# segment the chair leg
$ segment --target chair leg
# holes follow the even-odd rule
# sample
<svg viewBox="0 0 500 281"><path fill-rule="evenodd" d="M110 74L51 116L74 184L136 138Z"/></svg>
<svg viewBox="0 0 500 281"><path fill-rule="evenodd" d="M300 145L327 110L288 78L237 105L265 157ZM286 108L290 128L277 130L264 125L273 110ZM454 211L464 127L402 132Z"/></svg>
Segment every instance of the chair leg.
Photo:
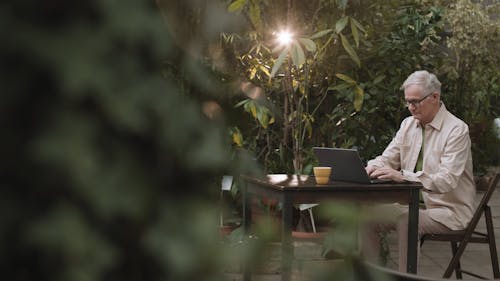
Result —
<svg viewBox="0 0 500 281"><path fill-rule="evenodd" d="M420 237L420 247L422 247L425 241L426 235L425 237L425 233L424 235Z"/></svg>
<svg viewBox="0 0 500 281"><path fill-rule="evenodd" d="M493 275L495 279L500 278L500 272L499 268L497 252L493 225L492 221L491 210L489 206L486 206L484 211L485 213L485 219L487 231L487 236L490 250L490 254L492 265Z"/></svg>
<svg viewBox="0 0 500 281"><path fill-rule="evenodd" d="M452 274L453 270L455 270L458 266L460 262L460 259L465 250L466 245L467 245L470 238L470 234L469 233L469 237L458 244L458 247L449 264L443 276L443 278L450 278Z"/></svg>
<svg viewBox="0 0 500 281"><path fill-rule="evenodd" d="M462 279L462 273L461 268L460 261L458 261L455 268L454 267L456 276L457 279ZM452 253L453 257L456 255L458 247L456 242L452 241L450 241L452 250Z"/></svg>

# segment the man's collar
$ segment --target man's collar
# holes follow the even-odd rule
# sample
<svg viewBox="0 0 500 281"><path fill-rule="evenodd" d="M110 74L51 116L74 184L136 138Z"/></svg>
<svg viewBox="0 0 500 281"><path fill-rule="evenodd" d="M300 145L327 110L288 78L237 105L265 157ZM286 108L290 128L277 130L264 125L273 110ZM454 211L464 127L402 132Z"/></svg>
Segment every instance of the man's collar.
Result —
<svg viewBox="0 0 500 281"><path fill-rule="evenodd" d="M440 107L433 119L428 125L437 130L441 130L445 115L447 111L446 107L445 107L444 103L440 102ZM420 122L418 122L418 125L421 126Z"/></svg>

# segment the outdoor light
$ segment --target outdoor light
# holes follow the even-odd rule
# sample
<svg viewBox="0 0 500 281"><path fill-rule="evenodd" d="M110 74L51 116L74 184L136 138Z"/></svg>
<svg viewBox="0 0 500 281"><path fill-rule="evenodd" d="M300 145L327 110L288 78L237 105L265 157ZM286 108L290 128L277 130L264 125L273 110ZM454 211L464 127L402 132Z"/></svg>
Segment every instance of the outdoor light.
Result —
<svg viewBox="0 0 500 281"><path fill-rule="evenodd" d="M291 33L285 30L286 31L282 31L278 32L277 37L278 42L282 45L286 45L290 43L292 41L292 37L293 37Z"/></svg>

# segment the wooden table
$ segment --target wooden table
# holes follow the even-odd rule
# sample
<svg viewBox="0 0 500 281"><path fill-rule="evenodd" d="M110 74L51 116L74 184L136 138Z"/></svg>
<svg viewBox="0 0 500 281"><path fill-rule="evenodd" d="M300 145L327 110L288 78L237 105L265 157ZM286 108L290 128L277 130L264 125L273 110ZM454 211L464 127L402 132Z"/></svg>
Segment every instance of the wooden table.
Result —
<svg viewBox="0 0 500 281"><path fill-rule="evenodd" d="M317 185L313 176L299 175L272 174L262 177L242 176L244 183L242 187L243 203L243 224L246 234L250 232L251 216L250 196L257 196L277 199L282 205L282 235L281 239L282 251L282 280L290 280L291 275L291 265L293 254L293 247L291 237L292 227L293 205L303 203L318 203L328 200L350 200L356 202L366 201L384 203L400 203L409 205L407 272L412 273L417 273L418 214L419 206L419 190L423 186L419 183L403 183L365 184L342 182L330 182L325 185ZM250 280L252 274L244 269L244 280Z"/></svg>

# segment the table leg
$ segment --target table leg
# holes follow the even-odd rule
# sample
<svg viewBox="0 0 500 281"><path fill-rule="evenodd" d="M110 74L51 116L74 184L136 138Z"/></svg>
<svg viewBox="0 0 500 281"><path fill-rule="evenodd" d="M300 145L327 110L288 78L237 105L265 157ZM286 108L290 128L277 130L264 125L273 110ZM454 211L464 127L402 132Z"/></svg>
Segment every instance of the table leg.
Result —
<svg viewBox="0 0 500 281"><path fill-rule="evenodd" d="M291 267L293 256L293 248L291 236L293 219L293 205L290 199L285 195L283 200L282 215L282 251L282 281L287 281L291 279Z"/></svg>
<svg viewBox="0 0 500 281"><path fill-rule="evenodd" d="M243 182L242 187L242 194L243 216L243 220L242 224L244 232L244 237L248 237L249 233L250 233L251 217L251 211L250 196L247 191L247 184L249 183ZM242 268L243 278L244 281L247 281L251 280L251 272L250 272L245 264L241 264Z"/></svg>
<svg viewBox="0 0 500 281"><path fill-rule="evenodd" d="M408 236L407 243L408 241L407 250L407 272L417 274L417 261L418 233L419 199L419 189L412 189L410 192L410 199L408 217Z"/></svg>

